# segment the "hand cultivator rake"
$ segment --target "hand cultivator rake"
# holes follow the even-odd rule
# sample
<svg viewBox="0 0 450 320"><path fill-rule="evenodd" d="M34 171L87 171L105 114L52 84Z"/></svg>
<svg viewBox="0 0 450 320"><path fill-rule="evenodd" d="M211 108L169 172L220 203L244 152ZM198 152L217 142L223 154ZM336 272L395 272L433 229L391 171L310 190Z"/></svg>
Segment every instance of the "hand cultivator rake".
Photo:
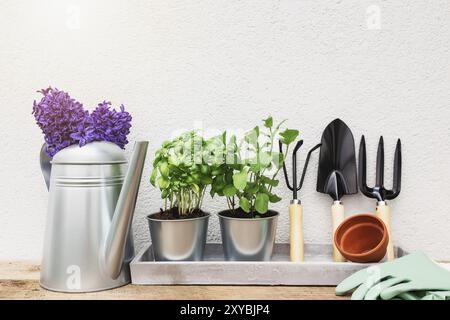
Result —
<svg viewBox="0 0 450 320"><path fill-rule="evenodd" d="M297 182L297 152L303 144L303 139L297 142L294 148L292 156L292 185L290 184L286 167L285 162L283 164L283 171L287 186L293 193L293 199L292 199L289 207L290 221L290 253L291 261L299 262L300 261L304 261L304 244L302 222L302 217L303 207L300 200L298 198L298 193L302 187L311 155L316 149L320 148L321 144L318 144L309 151L303 169L301 179L299 185ZM283 154L283 150L281 140L279 146L280 153Z"/></svg>

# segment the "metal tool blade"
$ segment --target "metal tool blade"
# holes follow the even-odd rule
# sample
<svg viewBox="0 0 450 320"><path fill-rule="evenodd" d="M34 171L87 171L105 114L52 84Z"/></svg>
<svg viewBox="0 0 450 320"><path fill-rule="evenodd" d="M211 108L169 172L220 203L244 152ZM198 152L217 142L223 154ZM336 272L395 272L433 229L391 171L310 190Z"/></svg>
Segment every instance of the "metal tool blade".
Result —
<svg viewBox="0 0 450 320"><path fill-rule="evenodd" d="M317 182L317 191L323 193L329 194L335 201L341 199L341 197L347 194L355 194L358 192L357 179L357 172L354 141L353 134L347 125L341 119L336 119L327 126L322 135Z"/></svg>

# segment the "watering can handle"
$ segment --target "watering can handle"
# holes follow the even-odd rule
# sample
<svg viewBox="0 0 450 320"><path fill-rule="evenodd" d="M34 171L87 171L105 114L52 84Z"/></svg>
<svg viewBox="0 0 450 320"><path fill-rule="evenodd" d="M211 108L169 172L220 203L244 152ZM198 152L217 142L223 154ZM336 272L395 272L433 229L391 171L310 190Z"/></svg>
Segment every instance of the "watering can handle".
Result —
<svg viewBox="0 0 450 320"><path fill-rule="evenodd" d="M51 159L47 154L45 150L47 146L48 145L44 144L43 145L40 152L40 164L42 173L48 190L50 185L51 165Z"/></svg>

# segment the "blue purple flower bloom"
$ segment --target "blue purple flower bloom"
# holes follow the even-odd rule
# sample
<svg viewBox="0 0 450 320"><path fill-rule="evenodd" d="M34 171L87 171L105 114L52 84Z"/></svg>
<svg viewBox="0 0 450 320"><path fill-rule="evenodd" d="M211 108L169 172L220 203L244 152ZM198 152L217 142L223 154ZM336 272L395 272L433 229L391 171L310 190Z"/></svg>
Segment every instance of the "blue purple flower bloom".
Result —
<svg viewBox="0 0 450 320"><path fill-rule="evenodd" d="M59 151L73 144L77 144L81 147L90 142L95 141L106 141L113 142L123 149L128 142L127 137L130 131L132 117L121 104L119 112L111 108L111 103L105 101L99 104L97 108L90 114L83 107L81 103L71 98L68 93L52 88L48 88L40 91L44 96L38 104L35 100L33 106L33 114L39 127L42 129L47 146L46 152L51 158Z"/></svg>
<svg viewBox="0 0 450 320"><path fill-rule="evenodd" d="M91 117L93 121L94 133L94 140L113 142L122 148L128 143L127 136L130 132L132 116L127 112L126 112L123 105L120 106L120 110L119 112L114 109L110 110L111 102L103 101L103 103L98 104L98 107L92 112Z"/></svg>

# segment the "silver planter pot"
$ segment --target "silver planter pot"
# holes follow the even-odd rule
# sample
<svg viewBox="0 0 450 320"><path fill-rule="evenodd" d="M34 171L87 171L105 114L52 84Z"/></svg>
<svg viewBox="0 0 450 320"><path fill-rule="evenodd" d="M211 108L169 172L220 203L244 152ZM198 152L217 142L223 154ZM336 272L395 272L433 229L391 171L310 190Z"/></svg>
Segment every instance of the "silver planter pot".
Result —
<svg viewBox="0 0 450 320"><path fill-rule="evenodd" d="M218 214L220 223L223 247L225 259L229 261L270 261L272 256L275 241L278 213L270 217L252 218L235 218L222 215L228 211L223 211Z"/></svg>
<svg viewBox="0 0 450 320"><path fill-rule="evenodd" d="M199 218L172 220L161 220L152 218L152 215L147 216L151 236L153 253L156 261L201 261L203 258L206 241L208 225L210 214Z"/></svg>

